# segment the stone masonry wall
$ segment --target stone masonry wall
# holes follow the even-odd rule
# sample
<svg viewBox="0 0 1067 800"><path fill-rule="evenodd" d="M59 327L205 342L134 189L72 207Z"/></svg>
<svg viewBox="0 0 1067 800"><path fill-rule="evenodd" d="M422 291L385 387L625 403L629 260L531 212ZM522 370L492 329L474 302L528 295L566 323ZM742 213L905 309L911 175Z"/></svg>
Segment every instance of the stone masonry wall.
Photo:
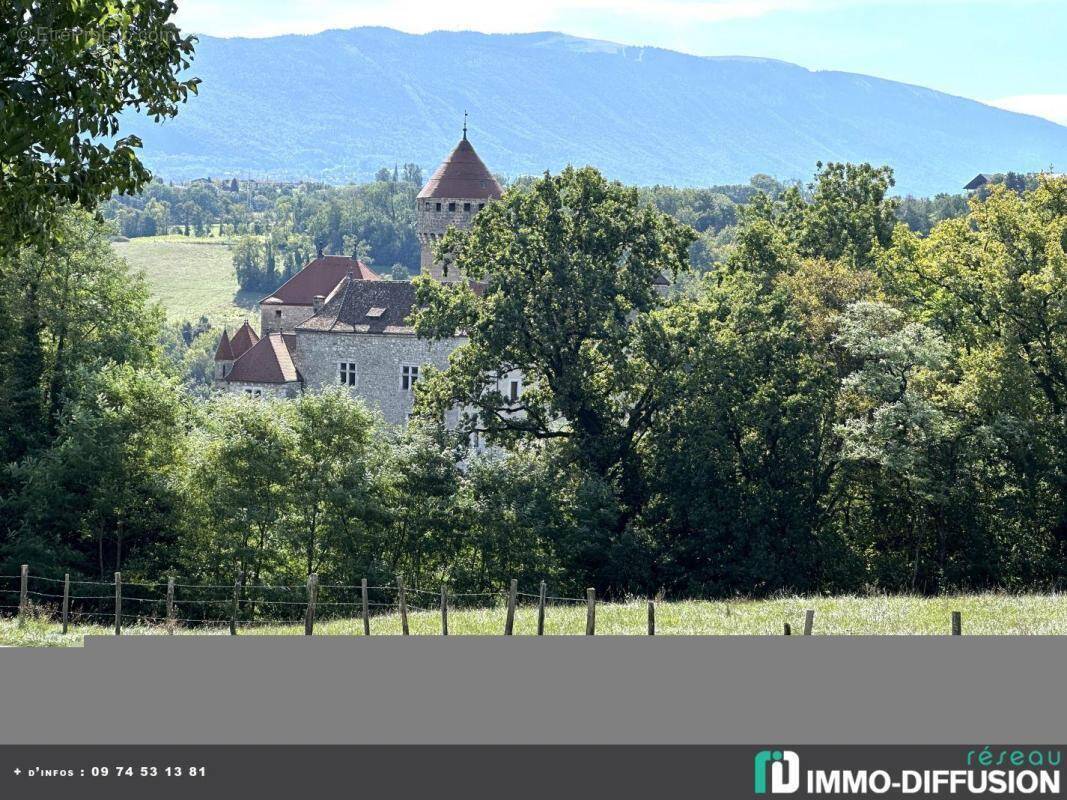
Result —
<svg viewBox="0 0 1067 800"><path fill-rule="evenodd" d="M417 213L416 226L421 245L421 271L439 280L444 279L441 266L433 262L433 248L449 227L468 229L474 216L478 210L490 201L486 198L479 199L463 198L432 198L417 201ZM460 280L460 276L455 269L450 269L447 277L448 281ZM449 210L453 204L455 210Z"/></svg>
<svg viewBox="0 0 1067 800"><path fill-rule="evenodd" d="M262 398L271 397L281 399L291 399L298 396L301 388L299 382L293 382L281 384L251 383L237 383L223 382L224 389L233 394L248 394L247 390L259 391Z"/></svg>
<svg viewBox="0 0 1067 800"><path fill-rule="evenodd" d="M266 336L270 333L292 333L296 326L310 318L314 312L312 306L298 305L260 304L261 316L260 337ZM282 311L281 316L276 312Z"/></svg>
<svg viewBox="0 0 1067 800"><path fill-rule="evenodd" d="M343 334L300 331L297 336L294 360L309 390L340 385L340 362L356 363L356 385L349 388L352 394L362 398L370 408L380 410L387 423L405 426L412 407L413 392L401 390L402 365L424 366L428 364L443 370L447 365L448 355L466 339L456 338L435 343L411 335ZM459 412L450 412L446 424L455 425Z"/></svg>

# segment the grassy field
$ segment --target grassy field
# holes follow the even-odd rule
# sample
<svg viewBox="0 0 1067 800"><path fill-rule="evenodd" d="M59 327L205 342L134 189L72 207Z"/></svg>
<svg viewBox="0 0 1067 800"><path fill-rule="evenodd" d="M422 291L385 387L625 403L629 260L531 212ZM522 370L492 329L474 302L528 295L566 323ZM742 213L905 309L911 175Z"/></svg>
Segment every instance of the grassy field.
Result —
<svg viewBox="0 0 1067 800"><path fill-rule="evenodd" d="M757 601L708 602L704 601L660 603L657 607L657 635L781 635L784 621L791 623L794 633L801 633L805 608L815 609L815 635L948 635L952 610L962 612L963 635L1055 635L1067 632L1067 597L1047 594L1037 595L984 594L923 598L902 596L789 598ZM110 635L114 630L108 625L74 625L65 637L56 621L39 615L20 627L16 619L0 618L0 644L19 646L78 646L84 635ZM596 626L598 635L645 635L647 628L647 605L642 602L597 605ZM502 633L505 611L500 607L449 611L449 628L452 635L494 635ZM552 635L583 635L586 609L582 603L549 606L546 613L546 633ZM440 633L439 611L411 611L408 624L412 635L436 635ZM334 635L362 635L362 622L358 619L318 620L315 634ZM243 625L240 632L245 635L294 635L303 633L303 624L267 624ZM384 614L371 619L372 635L400 635L400 622L397 614ZM516 614L515 635L530 635L536 632L536 607L521 606ZM124 627L124 635L156 635L166 633L161 626L139 624ZM178 628L178 633L227 634L225 626L206 628Z"/></svg>
<svg viewBox="0 0 1067 800"><path fill-rule="evenodd" d="M127 260L132 269L144 272L154 297L161 301L170 320L190 319L194 321L205 314L217 325L238 323L245 318L252 319L259 298L256 293L239 291L232 265L231 254L225 239L216 237L187 237L178 235L137 238L113 244L115 251Z"/></svg>

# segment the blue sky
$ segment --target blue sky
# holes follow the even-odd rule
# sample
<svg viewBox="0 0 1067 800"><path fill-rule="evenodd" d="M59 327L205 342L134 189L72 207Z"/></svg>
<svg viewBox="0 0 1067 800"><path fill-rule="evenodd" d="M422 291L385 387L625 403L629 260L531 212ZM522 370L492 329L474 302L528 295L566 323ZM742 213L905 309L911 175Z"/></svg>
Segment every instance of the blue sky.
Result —
<svg viewBox="0 0 1067 800"><path fill-rule="evenodd" d="M657 46L702 55L747 55L782 59L813 69L837 69L914 83L1049 118L1067 125L1067 0L529 0L302 0L179 0L178 22L187 30L222 36L264 36L380 24L417 34L437 29L512 32L551 30L632 44Z"/></svg>

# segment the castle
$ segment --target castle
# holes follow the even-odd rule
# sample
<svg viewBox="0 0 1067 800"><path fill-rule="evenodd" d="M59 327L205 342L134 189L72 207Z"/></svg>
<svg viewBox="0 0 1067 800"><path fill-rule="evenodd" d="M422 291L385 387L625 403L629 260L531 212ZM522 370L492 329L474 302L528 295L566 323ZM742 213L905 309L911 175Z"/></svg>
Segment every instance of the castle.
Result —
<svg viewBox="0 0 1067 800"><path fill-rule="evenodd" d="M384 280L358 259L326 254L315 259L260 303L260 334L246 322L231 336L224 330L215 355L215 383L221 389L254 397L294 397L303 390L341 385L379 411L387 423L405 425L412 409L414 387L424 367L446 368L449 354L466 340L460 335L436 342L417 338L409 320L416 300L411 282ZM463 276L452 271L446 276L432 254L437 241L451 227L467 229L476 213L503 194L501 188L468 141L465 126L461 140L417 195L417 232L421 247L421 271L440 281L460 281ZM501 377L498 389L515 401L521 392L521 375ZM459 411L453 410L445 422L454 424Z"/></svg>

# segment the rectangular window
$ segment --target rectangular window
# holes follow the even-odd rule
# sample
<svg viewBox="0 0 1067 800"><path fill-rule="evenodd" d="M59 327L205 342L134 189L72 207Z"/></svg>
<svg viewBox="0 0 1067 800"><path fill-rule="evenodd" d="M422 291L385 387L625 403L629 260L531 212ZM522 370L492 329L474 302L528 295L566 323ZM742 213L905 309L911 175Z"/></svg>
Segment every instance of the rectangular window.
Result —
<svg viewBox="0 0 1067 800"><path fill-rule="evenodd" d="M403 365L401 371L401 391L407 392L412 390L419 377L419 367L412 365Z"/></svg>
<svg viewBox="0 0 1067 800"><path fill-rule="evenodd" d="M465 202L463 208L464 212L470 212L471 210L471 203L467 202Z"/></svg>
<svg viewBox="0 0 1067 800"><path fill-rule="evenodd" d="M262 389L246 387L244 390L246 396L254 398L261 398L262 394Z"/></svg>
<svg viewBox="0 0 1067 800"><path fill-rule="evenodd" d="M341 385L348 386L356 386L356 364L351 362L341 362L339 365L339 381Z"/></svg>
<svg viewBox="0 0 1067 800"><path fill-rule="evenodd" d="M516 402L519 398L521 388L519 379L514 379L510 381L509 388L509 400L512 402Z"/></svg>
<svg viewBox="0 0 1067 800"><path fill-rule="evenodd" d="M484 209L485 205L485 203L479 203L478 206L478 210L480 210Z"/></svg>
<svg viewBox="0 0 1067 800"><path fill-rule="evenodd" d="M276 311L275 309L275 315L277 318L281 318L283 313L281 309L277 309Z"/></svg>
<svg viewBox="0 0 1067 800"><path fill-rule="evenodd" d="M456 209L456 203L454 202L450 202L449 204L449 208L448 210L453 213Z"/></svg>
<svg viewBox="0 0 1067 800"><path fill-rule="evenodd" d="M435 210L439 213L442 209L442 205L439 201L434 205L436 206Z"/></svg>

